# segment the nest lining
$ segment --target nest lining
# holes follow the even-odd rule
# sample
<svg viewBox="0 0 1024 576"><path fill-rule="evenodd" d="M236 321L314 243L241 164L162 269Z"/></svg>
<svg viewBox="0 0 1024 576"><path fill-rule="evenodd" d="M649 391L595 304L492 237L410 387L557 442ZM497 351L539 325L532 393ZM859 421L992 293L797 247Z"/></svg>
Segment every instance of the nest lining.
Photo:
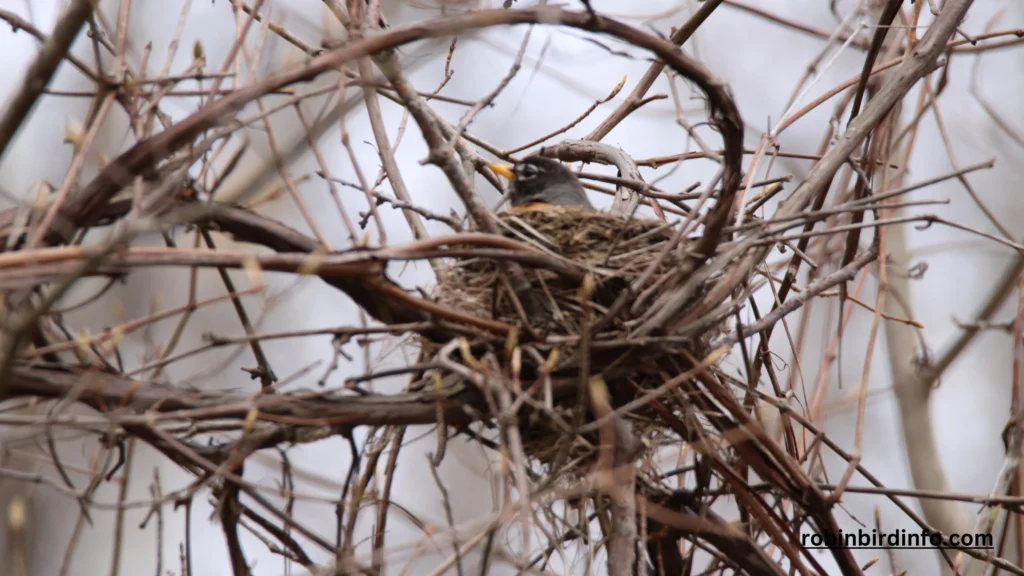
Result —
<svg viewBox="0 0 1024 576"><path fill-rule="evenodd" d="M599 311L605 310L629 284L641 276L661 254L674 233L674 225L657 220L633 218L618 214L571 207L556 207L542 210L498 214L498 219L504 236L526 243L554 257L566 259L590 272L597 287L590 303ZM436 295L440 303L479 316L515 324L521 321L512 300L501 285L497 264L488 258L464 258L457 260L439 274ZM531 326L556 334L575 335L579 328L580 305L577 300L578 282L565 279L550 271L525 267L526 278L530 283L529 290L546 310L529 318ZM655 278L670 271L680 264L684 256L681 245L666 256L655 271Z"/></svg>

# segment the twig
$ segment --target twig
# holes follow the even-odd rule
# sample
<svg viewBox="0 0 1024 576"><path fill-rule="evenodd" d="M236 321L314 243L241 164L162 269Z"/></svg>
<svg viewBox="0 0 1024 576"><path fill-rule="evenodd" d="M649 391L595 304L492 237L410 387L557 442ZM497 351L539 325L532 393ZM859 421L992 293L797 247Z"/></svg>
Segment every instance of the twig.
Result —
<svg viewBox="0 0 1024 576"><path fill-rule="evenodd" d="M2 159L9 145L20 127L27 118L40 96L50 83L59 65L66 57L72 43L92 13L93 3L89 0L73 0L57 21L52 34L46 40L39 54L26 71L25 78L18 84L20 88L6 104L6 108L0 120L0 159Z"/></svg>

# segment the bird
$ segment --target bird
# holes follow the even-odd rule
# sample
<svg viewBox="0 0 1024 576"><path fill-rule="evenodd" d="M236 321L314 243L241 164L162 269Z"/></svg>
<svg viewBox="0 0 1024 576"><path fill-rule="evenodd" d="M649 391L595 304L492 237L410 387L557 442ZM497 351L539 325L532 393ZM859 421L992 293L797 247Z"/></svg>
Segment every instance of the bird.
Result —
<svg viewBox="0 0 1024 576"><path fill-rule="evenodd" d="M487 165L493 172L510 180L512 189L510 197L511 211L542 210L552 206L571 207L579 207L593 209L582 184L573 172L557 160L538 155L530 155L510 166L499 163Z"/></svg>

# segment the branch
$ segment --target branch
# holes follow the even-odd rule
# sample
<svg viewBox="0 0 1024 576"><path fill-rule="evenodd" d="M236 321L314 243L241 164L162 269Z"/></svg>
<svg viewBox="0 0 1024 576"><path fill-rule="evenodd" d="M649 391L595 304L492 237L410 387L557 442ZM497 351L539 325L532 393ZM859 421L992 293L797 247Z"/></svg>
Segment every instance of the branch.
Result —
<svg viewBox="0 0 1024 576"><path fill-rule="evenodd" d="M49 85L57 68L67 55L72 43L92 13L92 0L74 0L57 22L52 34L46 41L36 60L29 67L18 91L8 103L0 123L0 158L4 158L4 153L20 127L29 115L36 102Z"/></svg>
<svg viewBox="0 0 1024 576"><path fill-rule="evenodd" d="M635 161L621 149L607 144L585 140L566 140L555 146L542 148L541 153L545 155L568 161L596 162L615 165L618 169L620 177L636 182L644 182ZM640 196L631 186L618 185L611 211L629 215L633 214L639 204Z"/></svg>

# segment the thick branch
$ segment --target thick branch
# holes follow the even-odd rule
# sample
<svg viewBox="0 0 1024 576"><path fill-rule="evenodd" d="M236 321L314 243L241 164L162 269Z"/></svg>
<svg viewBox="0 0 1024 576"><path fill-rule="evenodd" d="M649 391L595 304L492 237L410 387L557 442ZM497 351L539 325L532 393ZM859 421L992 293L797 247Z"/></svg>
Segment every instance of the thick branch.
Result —
<svg viewBox="0 0 1024 576"><path fill-rule="evenodd" d="M33 107L50 82L57 68L66 56L72 43L91 14L93 1L89 0L74 0L57 22L52 35L48 38L38 56L28 69L18 91L6 105L0 124L0 159L20 127L28 117Z"/></svg>

